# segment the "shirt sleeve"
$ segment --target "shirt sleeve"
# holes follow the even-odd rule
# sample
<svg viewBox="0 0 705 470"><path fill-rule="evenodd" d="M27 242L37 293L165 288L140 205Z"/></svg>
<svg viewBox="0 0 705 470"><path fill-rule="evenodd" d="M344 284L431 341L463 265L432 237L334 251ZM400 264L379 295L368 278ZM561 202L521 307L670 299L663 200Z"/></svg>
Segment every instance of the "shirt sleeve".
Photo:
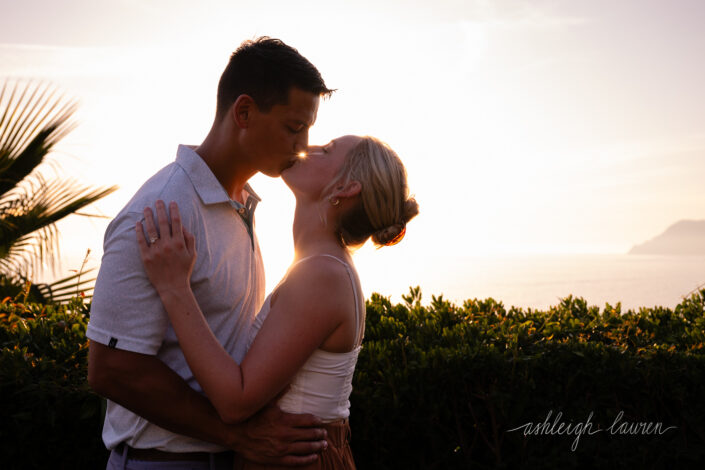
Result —
<svg viewBox="0 0 705 470"><path fill-rule="evenodd" d="M143 220L143 214L135 212L124 212L114 219L107 228L104 240L104 252L93 295L87 334L89 339L111 347L155 356L161 346L169 323L167 314L159 297L145 273L136 238L135 225L138 220Z"/></svg>

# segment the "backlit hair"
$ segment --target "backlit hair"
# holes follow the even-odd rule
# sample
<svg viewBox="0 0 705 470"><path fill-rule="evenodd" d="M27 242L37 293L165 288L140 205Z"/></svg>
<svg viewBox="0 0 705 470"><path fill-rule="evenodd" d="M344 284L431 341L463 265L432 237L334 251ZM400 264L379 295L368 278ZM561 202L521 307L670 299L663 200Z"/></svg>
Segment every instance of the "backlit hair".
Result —
<svg viewBox="0 0 705 470"><path fill-rule="evenodd" d="M414 198L410 199L405 168L398 156L388 145L373 137L366 136L349 152L339 174L326 190L324 194L342 179L346 181L357 181L361 184L360 203L342 215L338 229L342 241L345 246L359 246L371 237L376 246L395 245L402 238L406 228L406 223L418 214L418 205Z"/></svg>
<svg viewBox="0 0 705 470"><path fill-rule="evenodd" d="M250 95L262 112L269 112L274 105L287 104L290 90L293 87L325 97L329 96L334 90L328 89L316 67L304 57L294 48L277 39L264 36L243 42L231 56L229 62L221 76L218 87L216 117L221 120L240 95L245 94Z"/></svg>

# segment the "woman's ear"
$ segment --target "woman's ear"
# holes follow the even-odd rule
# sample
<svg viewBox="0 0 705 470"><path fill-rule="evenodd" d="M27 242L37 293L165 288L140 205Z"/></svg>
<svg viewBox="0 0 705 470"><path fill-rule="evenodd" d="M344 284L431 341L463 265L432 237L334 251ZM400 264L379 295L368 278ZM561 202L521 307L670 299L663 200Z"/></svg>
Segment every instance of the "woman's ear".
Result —
<svg viewBox="0 0 705 470"><path fill-rule="evenodd" d="M230 108L231 117L236 126L241 129L249 128L252 118L252 117L257 108L253 99L249 95L241 94Z"/></svg>
<svg viewBox="0 0 705 470"><path fill-rule="evenodd" d="M354 181L349 181L343 184L338 185L335 190L335 197L340 198L351 198L357 196L361 191L361 186L360 182L352 180Z"/></svg>

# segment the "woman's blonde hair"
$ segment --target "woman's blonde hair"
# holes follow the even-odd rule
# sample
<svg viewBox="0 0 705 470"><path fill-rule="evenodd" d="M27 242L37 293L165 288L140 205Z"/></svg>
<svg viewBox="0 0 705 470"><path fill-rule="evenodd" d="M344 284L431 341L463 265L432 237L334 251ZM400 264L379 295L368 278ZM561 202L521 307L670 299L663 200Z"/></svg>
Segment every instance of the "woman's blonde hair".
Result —
<svg viewBox="0 0 705 470"><path fill-rule="evenodd" d="M418 214L418 205L414 198L409 197L406 172L404 166L396 153L385 143L373 137L365 136L349 153L338 175L324 193L326 193L341 180L348 181L357 181L361 184L360 203L341 216L339 229L341 240L345 246L360 246L370 237L377 246L385 246L397 243L405 233L406 223Z"/></svg>

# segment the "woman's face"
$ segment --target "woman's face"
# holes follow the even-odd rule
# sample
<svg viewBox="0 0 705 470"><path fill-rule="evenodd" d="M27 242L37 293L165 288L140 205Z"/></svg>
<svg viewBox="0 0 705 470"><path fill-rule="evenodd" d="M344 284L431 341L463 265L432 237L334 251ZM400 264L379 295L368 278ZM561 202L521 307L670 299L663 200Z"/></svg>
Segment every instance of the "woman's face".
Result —
<svg viewBox="0 0 705 470"><path fill-rule="evenodd" d="M361 137L349 135L337 138L322 146L309 146L306 156L301 158L292 166L281 173L284 181L297 196L304 195L315 201L324 196L322 192L336 177L343 166L348 153L361 141Z"/></svg>

